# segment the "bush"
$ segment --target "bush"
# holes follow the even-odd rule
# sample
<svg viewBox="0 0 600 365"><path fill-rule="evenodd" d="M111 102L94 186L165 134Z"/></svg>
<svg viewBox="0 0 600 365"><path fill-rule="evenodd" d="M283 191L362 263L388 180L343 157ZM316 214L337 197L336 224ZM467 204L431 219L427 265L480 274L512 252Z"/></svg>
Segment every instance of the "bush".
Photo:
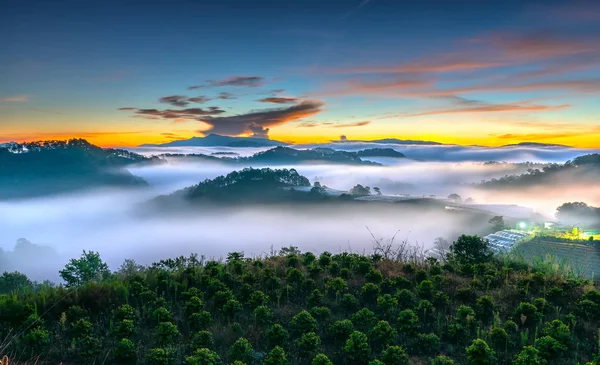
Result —
<svg viewBox="0 0 600 365"><path fill-rule="evenodd" d="M266 357L263 362L264 365L288 365L289 363L285 352L283 348L276 346L270 351Z"/></svg>
<svg viewBox="0 0 600 365"><path fill-rule="evenodd" d="M538 323L542 317L541 313L539 313L537 307L530 303L522 302L515 310L513 317L514 321L524 327L532 327L538 324Z"/></svg>
<svg viewBox="0 0 600 365"><path fill-rule="evenodd" d="M544 365L548 362L546 360L542 359L538 350L532 346L525 346L517 356L513 362L513 365Z"/></svg>
<svg viewBox="0 0 600 365"><path fill-rule="evenodd" d="M273 317L273 314L270 308L266 306L260 306L255 309L253 313L256 324L263 325L270 323Z"/></svg>
<svg viewBox="0 0 600 365"><path fill-rule="evenodd" d="M417 337L417 342L418 350L419 354L424 355L431 355L435 353L439 350L441 344L440 339L437 335L432 333L426 334L419 333Z"/></svg>
<svg viewBox="0 0 600 365"><path fill-rule="evenodd" d="M122 338L119 342L115 350L115 358L119 361L123 363L135 363L136 357L136 348L134 343L126 338Z"/></svg>
<svg viewBox="0 0 600 365"><path fill-rule="evenodd" d="M385 347L387 345L392 344L395 340L397 334L396 330L392 328L390 324L386 321L380 321L369 331L369 338L372 343Z"/></svg>
<svg viewBox="0 0 600 365"><path fill-rule="evenodd" d="M169 361L169 355L168 351L162 348L155 348L149 350L146 355L146 359L150 365L167 365ZM194 363L189 363L192 364L197 365Z"/></svg>
<svg viewBox="0 0 600 365"><path fill-rule="evenodd" d="M192 356L186 358L186 363L189 365L218 365L222 364L221 359L217 353L206 348L202 348L196 350Z"/></svg>
<svg viewBox="0 0 600 365"><path fill-rule="evenodd" d="M161 322L158 326L155 332L156 341L158 345L165 346L171 345L180 334L180 333L176 325L170 322Z"/></svg>
<svg viewBox="0 0 600 365"><path fill-rule="evenodd" d="M199 349L202 348L212 349L214 345L214 342L212 333L208 331L204 330L200 331L193 336L192 343L193 348Z"/></svg>
<svg viewBox="0 0 600 365"><path fill-rule="evenodd" d="M347 319L343 320L339 320L333 323L329 328L328 332L331 338L335 341L346 341L349 336L354 330L354 326L352 321Z"/></svg>
<svg viewBox="0 0 600 365"><path fill-rule="evenodd" d="M398 317L396 321L398 332L408 336L413 334L419 331L420 327L419 319L415 313L412 310L408 309L400 312Z"/></svg>
<svg viewBox="0 0 600 365"><path fill-rule="evenodd" d="M389 346L382 353L380 358L382 362L386 365L409 365L409 360L408 356L401 347L397 346Z"/></svg>
<svg viewBox="0 0 600 365"><path fill-rule="evenodd" d="M456 363L450 358L446 356L440 355L431 360L431 365L456 365Z"/></svg>
<svg viewBox="0 0 600 365"><path fill-rule="evenodd" d="M370 357L371 351L368 341L367 336L363 333L358 331L354 331L350 336L346 342L343 348L343 352L348 362L352 364L363 364L368 362Z"/></svg>
<svg viewBox="0 0 600 365"><path fill-rule="evenodd" d="M291 328L296 335L300 335L304 333L312 332L316 332L317 328L317 322L311 314L305 310L303 310L292 318L290 325Z"/></svg>
<svg viewBox="0 0 600 365"><path fill-rule="evenodd" d="M266 333L267 340L270 346L274 347L281 346L285 345L289 336L288 332L284 328L284 327L279 324L274 324Z"/></svg>
<svg viewBox="0 0 600 365"><path fill-rule="evenodd" d="M374 312L373 312L367 308L363 308L354 314L351 318L353 323L358 329L366 331L367 330L377 323L377 318Z"/></svg>
<svg viewBox="0 0 600 365"><path fill-rule="evenodd" d="M305 358L309 357L313 357L319 350L321 345L321 339L317 334L313 332L309 332L302 335L300 339L296 341L296 345L299 351L300 356Z"/></svg>
<svg viewBox="0 0 600 365"><path fill-rule="evenodd" d="M472 343L466 350L468 363L471 365L490 365L496 363L496 359L495 352L490 348L486 342L480 339L475 339Z"/></svg>
<svg viewBox="0 0 600 365"><path fill-rule="evenodd" d="M251 345L247 339L242 337L235 341L235 342L230 348L228 354L229 358L233 361L251 362L253 359L254 351Z"/></svg>
<svg viewBox="0 0 600 365"><path fill-rule="evenodd" d="M333 365L333 362L324 354L319 354L317 355L316 355L312 362L312 365Z"/></svg>
<svg viewBox="0 0 600 365"><path fill-rule="evenodd" d="M209 312L205 311L200 311L202 312L190 314L189 321L190 327L193 331L197 331L206 329L210 327L212 323L212 316Z"/></svg>
<svg viewBox="0 0 600 365"><path fill-rule="evenodd" d="M489 262L493 256L493 252L490 248L488 242L481 237L475 236L462 235L450 246L451 258L456 260L460 264L466 264L473 265L473 264Z"/></svg>

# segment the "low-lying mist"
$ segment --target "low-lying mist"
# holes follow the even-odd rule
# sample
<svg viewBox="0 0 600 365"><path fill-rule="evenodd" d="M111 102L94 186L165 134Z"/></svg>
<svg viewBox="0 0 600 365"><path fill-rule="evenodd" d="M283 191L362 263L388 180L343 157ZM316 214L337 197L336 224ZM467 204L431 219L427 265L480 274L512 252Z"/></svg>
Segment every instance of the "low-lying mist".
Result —
<svg viewBox="0 0 600 365"><path fill-rule="evenodd" d="M5 252L0 252L0 272L19 270L37 280L59 280L58 272L70 258L79 256L84 249L98 251L114 270L125 260L130 257L145 265L161 259L194 253L217 259L232 251L242 251L247 255L263 255L286 246L298 246L302 251L329 252L349 251L368 252L374 247L370 231L379 239L391 239L395 234L397 242L405 241L429 250L438 236L450 241L462 234L485 234L490 232L489 216L445 211L443 204L435 206L403 203L399 204L363 202L265 206L201 207L194 213L177 214L147 211L139 215L143 203L153 198L244 167L240 165L213 163L198 163L173 159L167 164L130 168L132 173L145 179L150 185L150 189L97 190L32 199L0 202L0 246ZM580 200L596 206L600 205L600 189L583 186L556 186L540 188L493 191L476 189L473 184L488 179L525 172L526 167L509 164L487 164L468 162L420 162L406 159L372 158L386 166L309 165L274 166L278 168L294 168L312 182L317 181L333 189L347 190L357 184L380 188L383 194L435 195L441 198L456 192L464 198L471 197L478 203L518 204L530 207L544 214L551 214L562 202ZM30 248L24 251L13 247L19 238L25 238L36 245L49 247L52 251Z"/></svg>

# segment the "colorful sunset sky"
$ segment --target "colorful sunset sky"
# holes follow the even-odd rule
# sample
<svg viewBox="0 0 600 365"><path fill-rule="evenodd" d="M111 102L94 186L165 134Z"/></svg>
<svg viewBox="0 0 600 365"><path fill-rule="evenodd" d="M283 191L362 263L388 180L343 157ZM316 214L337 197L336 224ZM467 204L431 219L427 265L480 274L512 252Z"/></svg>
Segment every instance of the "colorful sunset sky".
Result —
<svg viewBox="0 0 600 365"><path fill-rule="evenodd" d="M263 137L294 143L317 143L340 139L363 140L384 138L419 139L456 144L494 146L523 142L557 143L581 147L600 147L600 1L540 1L276 0L102 1L20 1L5 2L0 11L0 33L3 39L0 55L0 142L80 137L102 146L134 146L144 143L162 143L211 133Z"/></svg>

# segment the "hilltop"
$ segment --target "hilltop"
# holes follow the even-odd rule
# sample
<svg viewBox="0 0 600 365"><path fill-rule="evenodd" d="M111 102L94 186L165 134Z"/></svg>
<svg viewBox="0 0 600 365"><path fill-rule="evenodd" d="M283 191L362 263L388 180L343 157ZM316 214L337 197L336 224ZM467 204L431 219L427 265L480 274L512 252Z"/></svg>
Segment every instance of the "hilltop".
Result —
<svg viewBox="0 0 600 365"><path fill-rule="evenodd" d="M95 146L82 139L73 139L66 141L46 141L23 143L11 143L0 146L0 199L35 196L97 187L116 186L124 187L147 186L146 182L142 179L131 174L125 167L134 165L160 162L160 159L147 157L121 149L106 149Z"/></svg>
<svg viewBox="0 0 600 365"><path fill-rule="evenodd" d="M529 168L526 174L514 175L507 175L498 179L493 179L477 185L481 188L503 188L526 187L540 185L546 185L566 183L596 183L600 177L600 154L589 154L580 156L563 164L556 164L556 163L544 165L541 169L537 168Z"/></svg>

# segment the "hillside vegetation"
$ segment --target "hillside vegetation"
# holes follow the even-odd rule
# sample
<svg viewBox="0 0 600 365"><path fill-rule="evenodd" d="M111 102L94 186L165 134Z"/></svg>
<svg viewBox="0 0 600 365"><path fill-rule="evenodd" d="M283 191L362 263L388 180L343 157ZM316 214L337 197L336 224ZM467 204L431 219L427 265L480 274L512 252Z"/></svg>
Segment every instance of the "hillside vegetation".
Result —
<svg viewBox="0 0 600 365"><path fill-rule="evenodd" d="M369 364L373 365L418 364L447 365L514 364L519 365L598 364L598 330L600 318L600 291L589 281L566 276L559 270L548 271L540 267L532 267L509 257L500 258L493 256L486 242L477 236L461 236L452 246L448 262L441 263L433 259L422 260L403 249L377 245L374 255L362 255L351 253L303 253L292 247L262 258L247 258L240 252L230 253L224 261L195 256L164 260L145 268L130 260L112 274L97 253L88 252L70 262L60 273L66 284L57 287L30 283L24 275L4 273L0 282L0 354L32 364L237 364Z"/></svg>
<svg viewBox="0 0 600 365"><path fill-rule="evenodd" d="M137 164L158 162L158 159L145 157L128 151L117 149L104 149L93 145L82 139L73 139L68 141L53 141L35 142L20 144L8 144L0 147L0 199L5 198L25 197L77 190L93 187L110 186L143 186L147 185L144 180L129 173L125 167Z"/></svg>
<svg viewBox="0 0 600 365"><path fill-rule="evenodd" d="M532 168L528 169L527 173L518 175L507 175L498 179L493 179L479 184L479 187L486 188L497 188L526 187L538 185L562 183L596 183L600 177L600 154L590 154L578 157L563 164L550 164L540 168Z"/></svg>

